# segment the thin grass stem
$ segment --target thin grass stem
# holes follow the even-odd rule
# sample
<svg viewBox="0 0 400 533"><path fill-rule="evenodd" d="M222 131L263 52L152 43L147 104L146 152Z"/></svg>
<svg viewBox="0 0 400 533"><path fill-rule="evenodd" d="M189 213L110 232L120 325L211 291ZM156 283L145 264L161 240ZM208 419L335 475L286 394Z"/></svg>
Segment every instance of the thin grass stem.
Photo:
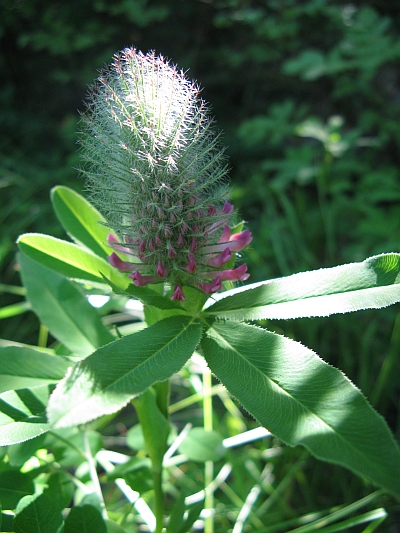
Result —
<svg viewBox="0 0 400 533"><path fill-rule="evenodd" d="M101 487L97 472L95 461L91 451L87 434L85 428L82 432L82 436L86 457L88 463L90 475L92 482L94 486L95 492L99 498L102 511L102 515L105 520L108 519L108 514L107 512Z"/></svg>
<svg viewBox="0 0 400 533"><path fill-rule="evenodd" d="M212 382L211 372L206 368L203 373L203 394L204 392L203 403L204 429L207 431L213 431L213 426L212 395L211 396ZM204 507L206 511L204 533L214 533L214 495L213 491L205 491L205 503ZM209 486L213 479L214 469L214 465L212 461L205 461L205 467L204 474L205 488Z"/></svg>

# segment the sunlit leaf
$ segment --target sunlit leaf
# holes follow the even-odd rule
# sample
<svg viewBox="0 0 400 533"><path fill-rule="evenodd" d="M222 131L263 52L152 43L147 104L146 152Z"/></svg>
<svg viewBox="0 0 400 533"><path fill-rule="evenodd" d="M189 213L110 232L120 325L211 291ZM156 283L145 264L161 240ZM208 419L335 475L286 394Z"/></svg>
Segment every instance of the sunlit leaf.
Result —
<svg viewBox="0 0 400 533"><path fill-rule="evenodd" d="M30 258L44 266L61 274L70 278L92 282L103 283L102 274L108 278L114 283L122 288L127 285L126 276L122 274L110 265L108 261L81 247L75 244L42 234L29 233L21 236L17 241L21 251Z"/></svg>
<svg viewBox="0 0 400 533"><path fill-rule="evenodd" d="M55 186L51 192L51 197L54 209L59 220L66 231L78 244L81 243L91 250L97 255L105 259L113 252L107 243L107 236L110 231L104 224L105 220L99 212L83 197L72 189L62 186Z"/></svg>
<svg viewBox="0 0 400 533"><path fill-rule="evenodd" d="M308 448L317 458L342 465L400 496L400 451L382 417L376 413L359 390L339 371L321 360L313 351L290 339L253 326L231 322L213 324L201 344L203 353L211 370L248 411L265 427L284 442L293 446L301 444Z"/></svg>
<svg viewBox="0 0 400 533"><path fill-rule="evenodd" d="M11 390L35 387L35 386L58 382L64 375L71 363L63 358L51 355L28 348L9 346L11 347L0 347L0 392Z"/></svg>
<svg viewBox="0 0 400 533"><path fill-rule="evenodd" d="M40 386L30 389L23 389L12 391L8 391L0 394L0 446L16 444L43 434L49 429L46 418L45 411L49 395L48 386Z"/></svg>
<svg viewBox="0 0 400 533"><path fill-rule="evenodd" d="M101 348L75 366L63 381L59 383L50 399L48 414L51 424L57 427L62 427L84 423L102 415L112 413L123 407L131 398L141 393L154 383L166 380L181 368L192 354L200 338L201 326L199 321L185 316L175 316L166 319L137 333L113 342Z"/></svg>
<svg viewBox="0 0 400 533"><path fill-rule="evenodd" d="M343 313L366 309L386 307L400 301L400 254L391 253L375 256L361 262L296 274L239 288L220 295L216 304L209 300L209 306L204 313L209 315L238 320L275 319L290 319L304 317L326 316L337 313Z"/></svg>
<svg viewBox="0 0 400 533"><path fill-rule="evenodd" d="M104 344L110 342L115 339L102 323L97 311L92 307L79 289L70 281L62 275L52 271L20 253L21 274L32 307L42 322L58 340L74 353L80 356L85 357Z"/></svg>

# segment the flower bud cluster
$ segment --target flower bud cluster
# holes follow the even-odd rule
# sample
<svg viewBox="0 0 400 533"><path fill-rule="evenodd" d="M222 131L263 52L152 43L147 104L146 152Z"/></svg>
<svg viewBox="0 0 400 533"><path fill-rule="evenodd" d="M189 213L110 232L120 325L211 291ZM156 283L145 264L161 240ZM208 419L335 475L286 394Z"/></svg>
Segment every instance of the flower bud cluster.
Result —
<svg viewBox="0 0 400 533"><path fill-rule="evenodd" d="M81 144L83 148L85 164L83 170L93 202L103 215L112 231L107 241L113 251L109 257L110 264L128 275L137 286L168 281L172 287L172 299L184 300L183 285L197 286L208 295L221 289L223 280L247 280L246 264L234 269L226 267L234 254L250 243L252 237L248 230L233 234L230 228L234 214L233 206L227 201L226 167L224 154L214 130L205 103L199 96L199 88L162 57L149 53L145 55L131 47L114 56L113 62L100 76L92 88L87 110L83 115Z"/></svg>

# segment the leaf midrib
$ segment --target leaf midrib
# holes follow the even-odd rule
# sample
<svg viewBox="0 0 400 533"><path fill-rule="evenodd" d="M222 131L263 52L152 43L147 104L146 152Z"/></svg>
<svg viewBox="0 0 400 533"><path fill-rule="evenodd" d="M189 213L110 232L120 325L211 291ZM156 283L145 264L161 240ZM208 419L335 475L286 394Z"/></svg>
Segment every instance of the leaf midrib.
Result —
<svg viewBox="0 0 400 533"><path fill-rule="evenodd" d="M86 257L84 262L84 266L82 269L82 263L77 263L76 261L68 262L64 256L61 256L57 250L49 250L43 247L43 243L51 242L55 245L64 246L71 249L71 259L75 257L74 253L78 252L84 256L87 254L94 261L100 261L102 267L108 272L109 270L109 265L104 259L98 256L90 250L82 248L76 244L62 239L38 233L30 233L23 236L26 237L35 237L39 238L39 247L31 242L29 241L21 240L22 245L31 248L34 252L38 252L46 256L48 256L64 265L69 266L79 271L92 276L98 280L102 281L101 277L97 275L93 269L88 270L88 266L86 263Z"/></svg>
<svg viewBox="0 0 400 533"><path fill-rule="evenodd" d="M287 303L300 302L306 300L332 296L341 295L351 294L364 291L378 290L383 288L392 287L398 285L398 283L394 284L381 286L373 286L365 287L358 289L352 289L351 291L335 292L328 293L326 294L312 295L294 299L283 300L276 302L271 302L264 304L253 306L241 307L237 307L233 309L223 309L212 312L206 310L203 314L213 316L215 315L220 316L232 315L240 312L245 313L245 312L261 310L265 308L269 307L273 305L278 305ZM233 297L234 296L228 296L226 299ZM220 299L218 303L225 299ZM212 307L208 308L212 310Z"/></svg>
<svg viewBox="0 0 400 533"><path fill-rule="evenodd" d="M104 392L108 390L110 386L113 386L128 375L134 370L136 371L138 369L143 365L150 361L154 357L158 354L165 349L173 342L180 337L183 333L187 331L197 318L192 316L190 322L181 330L177 336L175 336L171 339L159 349L144 360L123 376L116 379L108 384L105 388L100 391ZM182 316L181 314L176 316Z"/></svg>
<svg viewBox="0 0 400 533"><path fill-rule="evenodd" d="M106 254L108 251L104 245L98 241L97 237L96 228L93 222L95 222L95 217L90 219L90 225L88 226L84 224L84 217L80 216L79 211L76 207L71 206L71 202L67 200L63 197L62 199L65 205L70 211L73 215L83 230L93 239L94 243L98 245ZM73 239L77 241L84 246L86 246L82 241L71 232L67 230L71 235ZM99 218L96 222L100 223L103 221ZM91 252L93 252L92 248L88 247Z"/></svg>
<svg viewBox="0 0 400 533"><path fill-rule="evenodd" d="M104 394L109 388L113 386L121 380L125 378L129 373L129 372L111 382L104 388L100 391L96 391L96 393L86 397L84 401L78 404L75 404L67 413L63 413L57 416L56 420L53 420L52 425L54 426L59 424L66 417L70 416L77 408L81 411L88 402L92 401L94 397L98 396L99 393ZM150 360L158 354L163 350L170 344L177 339L192 326L197 317L191 317L190 321L181 331L178 336L175 336L171 339L159 349L147 358L137 366L136 365L135 370L139 368ZM94 415L92 418L88 417L87 421L91 420L97 417L99 415ZM118 406L115 410L111 412L118 410ZM135 393L130 396L135 396Z"/></svg>
<svg viewBox="0 0 400 533"><path fill-rule="evenodd" d="M322 418L311 410L310 408L306 406L284 388L271 378L265 374L264 374L250 361L230 344L227 339L222 336L212 327L211 328L213 331L219 338L225 342L227 346L249 365L255 369L257 373L262 375L263 379L269 380L276 387L282 391L303 408L310 413L319 420L336 435L348 446L360 456L365 460L366 458L369 465L374 465L374 463L367 457L356 448L340 433Z"/></svg>

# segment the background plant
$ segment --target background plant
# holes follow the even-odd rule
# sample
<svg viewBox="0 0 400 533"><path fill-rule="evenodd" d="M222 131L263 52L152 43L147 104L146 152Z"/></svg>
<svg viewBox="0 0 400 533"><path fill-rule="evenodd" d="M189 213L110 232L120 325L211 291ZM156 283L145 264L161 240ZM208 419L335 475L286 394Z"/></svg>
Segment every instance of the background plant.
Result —
<svg viewBox="0 0 400 533"><path fill-rule="evenodd" d="M145 50L152 48L172 58L205 86L204 96L210 101L229 148L236 203L254 235L251 256L246 258L254 280L361 259L371 254L398 249L398 89L398 7L396 2L362 2L355 6L337 2L214 2L161 2L101 3L2 2L0 19L2 47L1 64L5 79L1 91L2 107L2 280L9 285L3 303L17 306L3 310L3 317L26 309L25 304L20 305L22 290L12 262L15 238L23 231L50 231L47 224L55 220L48 202L48 188L60 182L78 188L73 167L78 166L75 148L76 112L94 75L94 65L106 64L115 50L132 43ZM361 314L291 322L267 324L311 346L347 373L360 387L389 422L394 432L398 432L398 339L395 307L379 313L367 311ZM300 490L287 492L303 509L311 499L316 504L351 502L364 489L308 458L305 468L313 472L313 489L302 484ZM31 313L3 319L4 338L36 344L39 324ZM309 138L293 134L294 128L311 117L318 118L319 125ZM344 137L348 148L329 153L335 140L340 145ZM334 134L329 147L323 136L333 127ZM61 236L59 225L54 223L51 233ZM342 125L332 120L340 114ZM325 237L330 226L330 241Z"/></svg>

